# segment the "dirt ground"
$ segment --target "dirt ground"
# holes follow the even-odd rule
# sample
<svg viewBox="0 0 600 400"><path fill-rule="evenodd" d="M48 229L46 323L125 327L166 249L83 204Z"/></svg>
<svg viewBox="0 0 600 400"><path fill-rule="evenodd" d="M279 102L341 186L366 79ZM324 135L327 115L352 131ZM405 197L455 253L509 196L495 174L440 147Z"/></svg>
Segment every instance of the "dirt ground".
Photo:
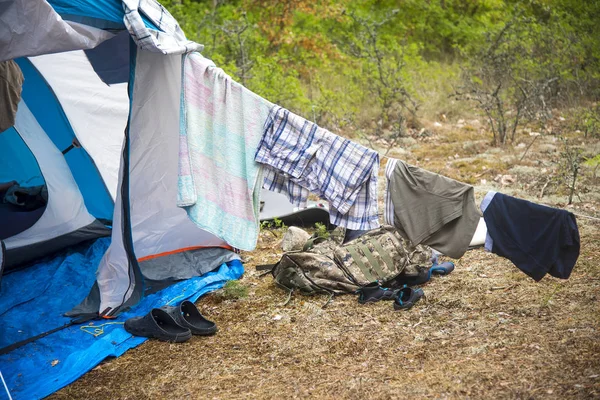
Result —
<svg viewBox="0 0 600 400"><path fill-rule="evenodd" d="M537 284L504 259L479 249L468 251L449 276L437 277L423 287L427 297L409 311L394 312L391 301L361 306L353 295L339 296L323 310L326 296L307 297L295 294L285 307L286 293L274 285L270 276L260 277L254 266L279 260L279 232L263 231L257 251L245 254L247 272L239 283L248 288L248 296L229 300L221 291L203 297L198 303L203 314L217 323L220 331L213 337L194 337L184 344L171 344L150 340L117 359L107 360L73 384L53 395L53 399L93 398L116 399L309 398L362 398L385 399L408 398L600 398L600 221L578 217L582 252L570 280L547 277ZM478 122L461 122L432 127L423 134L403 141L391 154L426 168L475 185L478 202L489 189L564 208L568 196L561 178L561 142L553 135L532 136L528 130L521 133L515 144L501 149L491 147ZM592 167L582 167L573 206L566 208L579 214L600 217L600 190ZM600 153L598 141L573 135L572 139L585 151Z"/></svg>

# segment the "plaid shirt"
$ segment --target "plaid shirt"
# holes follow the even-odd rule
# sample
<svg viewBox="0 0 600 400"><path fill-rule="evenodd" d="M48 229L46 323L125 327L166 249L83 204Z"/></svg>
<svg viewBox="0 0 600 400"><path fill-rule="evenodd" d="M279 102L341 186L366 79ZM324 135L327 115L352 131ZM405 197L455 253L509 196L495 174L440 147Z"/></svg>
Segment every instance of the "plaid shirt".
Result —
<svg viewBox="0 0 600 400"><path fill-rule="evenodd" d="M286 193L292 203L304 207L310 191L330 201L330 218L332 224L356 230L365 230L379 227L377 208L377 174L379 163L379 158L377 153L361 145L340 137L280 107L276 106L272 108L264 128L264 133L254 160L266 165L264 188L274 191Z"/></svg>
<svg viewBox="0 0 600 400"><path fill-rule="evenodd" d="M205 46L186 39L185 35L175 19L164 7L154 0L122 0L124 11L124 23L132 38L139 48L153 52L157 52L165 54L180 54L189 53L195 51L202 51ZM145 24L142 18L143 13L160 31L148 28Z"/></svg>

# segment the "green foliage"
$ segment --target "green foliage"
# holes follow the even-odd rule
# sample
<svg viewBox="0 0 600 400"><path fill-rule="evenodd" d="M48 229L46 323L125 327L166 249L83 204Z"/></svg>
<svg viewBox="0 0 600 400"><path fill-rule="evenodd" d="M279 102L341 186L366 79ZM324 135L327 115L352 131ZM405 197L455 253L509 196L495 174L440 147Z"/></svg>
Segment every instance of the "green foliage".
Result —
<svg viewBox="0 0 600 400"><path fill-rule="evenodd" d="M261 222L260 226L261 230L267 229L274 230L278 231L281 235L282 234L287 230L287 226L285 224L282 220L278 218L275 218L271 221L265 221Z"/></svg>
<svg viewBox="0 0 600 400"><path fill-rule="evenodd" d="M408 75L406 71L407 60L419 60L418 46L412 45L398 45L395 37L386 33L386 28L398 13L399 9L394 9L375 19L369 15L363 15L355 10L349 11L349 28L339 39L340 48L354 57L360 62L361 72L361 86L365 87L372 101L376 105L377 119L373 134L377 139L384 140L389 148L393 146L399 138L406 135L407 121L407 115L415 116L418 106L411 94Z"/></svg>
<svg viewBox="0 0 600 400"><path fill-rule="evenodd" d="M471 101L485 114L497 145L502 145L514 138L518 124L536 119L544 129L546 120L552 117L551 110L567 100L569 88L580 79L574 73L579 66L578 61L577 37L567 35L564 23L564 16L554 8L540 2L533 1L528 3L516 2L511 9L512 18L496 29L488 32L481 48L472 53L469 64L463 67L464 84L457 93L459 98Z"/></svg>
<svg viewBox="0 0 600 400"><path fill-rule="evenodd" d="M600 136L600 106L597 105L593 107L583 107L577 110L574 114L574 121L575 119L574 128L580 130L584 133L584 137L596 137Z"/></svg>
<svg viewBox="0 0 600 400"><path fill-rule="evenodd" d="M318 237L325 238L325 239L329 238L330 234L325 224L318 222L316 222L315 225L315 233L317 236Z"/></svg>
<svg viewBox="0 0 600 400"><path fill-rule="evenodd" d="M275 227L280 229L284 229L287 228L286 226L281 219L277 218L274 218L273 222Z"/></svg>
<svg viewBox="0 0 600 400"><path fill-rule="evenodd" d="M557 77L545 90L546 109L566 103L597 99L600 95L600 2L575 0L402 0L326 0L317 2L304 0L242 0L201 2L196 0L165 0L161 1L178 20L189 38L205 45L204 54L236 79L258 94L333 130L342 129L349 135L358 134L366 138L383 135L392 145L394 138L418 127L419 112L450 114L457 106L447 100L459 75L458 69L481 68L468 63L490 47L490 40L511 21L516 21L515 28L496 49L497 60L501 62L503 54L513 54L506 60L507 70L519 85L514 84L501 93L507 112L513 111L521 89L532 91L527 82L541 82L549 77ZM478 73L470 73L473 84L491 85L489 79ZM488 76L497 73L502 81L505 71L488 68Z"/></svg>
<svg viewBox="0 0 600 400"><path fill-rule="evenodd" d="M248 287L239 282L240 281L232 280L225 283L223 289L219 293L222 298L228 300L237 300L242 299L248 297Z"/></svg>
<svg viewBox="0 0 600 400"><path fill-rule="evenodd" d="M600 154L597 154L597 155L591 158L586 159L585 164L592 167L596 167L600 165Z"/></svg>
<svg viewBox="0 0 600 400"><path fill-rule="evenodd" d="M567 187L569 191L568 204L572 204L573 196L576 192L576 184L581 169L581 165L584 161L583 151L580 147L576 146L566 138L561 138L563 145L563 151L561 152L560 167L563 182Z"/></svg>
<svg viewBox="0 0 600 400"><path fill-rule="evenodd" d="M586 165L592 168L592 178L594 185L596 182L597 176L597 172L600 167L600 154L597 154L596 156L589 158L588 157L585 161L585 165Z"/></svg>

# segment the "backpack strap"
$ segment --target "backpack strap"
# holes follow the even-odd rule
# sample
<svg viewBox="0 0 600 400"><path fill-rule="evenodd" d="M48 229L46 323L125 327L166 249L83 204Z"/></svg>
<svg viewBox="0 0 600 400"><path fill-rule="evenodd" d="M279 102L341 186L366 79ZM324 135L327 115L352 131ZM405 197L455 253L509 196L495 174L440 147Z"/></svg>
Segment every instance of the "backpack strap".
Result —
<svg viewBox="0 0 600 400"><path fill-rule="evenodd" d="M285 301L282 305L282 306L286 306L291 300L292 295L294 291L294 289L291 289L280 283L275 280L274 282L281 288L288 292L287 297Z"/></svg>
<svg viewBox="0 0 600 400"><path fill-rule="evenodd" d="M257 276L260 278L273 273L274 270L277 265L277 263L275 264L271 264L257 265L255 268L257 272L262 272Z"/></svg>
<svg viewBox="0 0 600 400"><path fill-rule="evenodd" d="M262 265L258 265L254 268L256 268L256 271L272 271L276 264L264 264Z"/></svg>
<svg viewBox="0 0 600 400"><path fill-rule="evenodd" d="M377 251L380 256L384 261L390 271L394 271L395 267L393 260L388 253L388 251L386 251L378 240L370 240L369 243L371 243Z"/></svg>
<svg viewBox="0 0 600 400"><path fill-rule="evenodd" d="M379 263L375 257L373 255L371 251L367 245L362 243L358 245L358 247L363 253L367 259L372 268L372 269L378 280L382 279L385 275Z"/></svg>
<svg viewBox="0 0 600 400"><path fill-rule="evenodd" d="M364 264L361 258L356 245L346 246L346 249L357 265L367 280L372 282L377 280L371 273L371 272L367 265Z"/></svg>
<svg viewBox="0 0 600 400"><path fill-rule="evenodd" d="M321 236L316 236L318 237L312 237L307 240L303 247L302 251L307 251L311 249L315 245L327 240L327 239Z"/></svg>

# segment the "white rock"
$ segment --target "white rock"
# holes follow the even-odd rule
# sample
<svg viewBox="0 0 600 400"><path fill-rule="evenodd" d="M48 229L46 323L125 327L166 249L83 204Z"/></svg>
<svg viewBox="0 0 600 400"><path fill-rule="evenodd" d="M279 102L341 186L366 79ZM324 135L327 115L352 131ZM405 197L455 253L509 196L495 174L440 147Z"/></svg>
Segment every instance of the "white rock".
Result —
<svg viewBox="0 0 600 400"><path fill-rule="evenodd" d="M434 125L436 127L442 127L442 124L438 122L435 122Z"/></svg>
<svg viewBox="0 0 600 400"><path fill-rule="evenodd" d="M530 132L529 135L532 136L539 136L542 135L538 132Z"/></svg>
<svg viewBox="0 0 600 400"><path fill-rule="evenodd" d="M500 177L500 182L502 186L507 186L515 182L515 178L510 175L502 175L501 179Z"/></svg>
<svg viewBox="0 0 600 400"><path fill-rule="evenodd" d="M287 232L286 232L282 241L282 249L287 252L288 251L301 250L306 242L310 237L308 233L301 229L293 226L288 228Z"/></svg>

